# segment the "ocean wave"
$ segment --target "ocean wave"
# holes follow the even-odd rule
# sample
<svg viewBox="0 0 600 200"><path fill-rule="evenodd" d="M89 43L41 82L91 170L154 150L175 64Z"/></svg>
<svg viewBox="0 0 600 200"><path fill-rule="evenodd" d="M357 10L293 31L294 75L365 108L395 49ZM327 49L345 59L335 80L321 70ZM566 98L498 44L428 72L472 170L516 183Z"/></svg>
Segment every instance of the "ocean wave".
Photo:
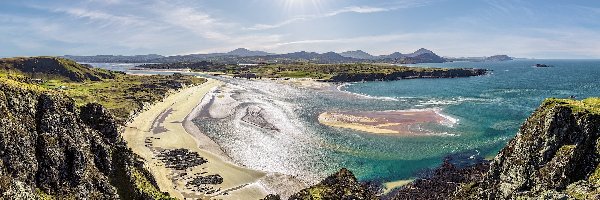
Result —
<svg viewBox="0 0 600 200"><path fill-rule="evenodd" d="M464 102L473 102L488 103L492 103L502 101L502 98L488 98L466 97L453 97L455 98L445 99L433 98L425 100L421 100L418 104L414 105L418 107L431 106L439 106L452 105L456 105L460 104Z"/></svg>
<svg viewBox="0 0 600 200"><path fill-rule="evenodd" d="M363 98L368 99L374 99L386 101L400 101L401 99L396 98L392 97L388 97L374 96L358 93L350 92L343 89L343 88L351 85L354 83L345 83L336 87L337 90L344 93L349 94Z"/></svg>
<svg viewBox="0 0 600 200"><path fill-rule="evenodd" d="M440 109L434 109L434 112L440 116L446 119L448 123L442 122L443 125L450 127L454 127L455 124L458 124L459 120L458 118L455 118L447 114L442 113L442 110Z"/></svg>

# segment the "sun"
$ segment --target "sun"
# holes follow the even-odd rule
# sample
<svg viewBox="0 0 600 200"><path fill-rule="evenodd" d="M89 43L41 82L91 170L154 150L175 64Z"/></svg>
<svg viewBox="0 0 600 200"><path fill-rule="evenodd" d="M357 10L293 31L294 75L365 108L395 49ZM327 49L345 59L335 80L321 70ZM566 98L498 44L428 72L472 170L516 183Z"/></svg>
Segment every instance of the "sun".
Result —
<svg viewBox="0 0 600 200"><path fill-rule="evenodd" d="M283 4L284 4L283 7L288 11L302 11L300 12L307 11L320 11L323 5L322 5L324 0L282 0Z"/></svg>

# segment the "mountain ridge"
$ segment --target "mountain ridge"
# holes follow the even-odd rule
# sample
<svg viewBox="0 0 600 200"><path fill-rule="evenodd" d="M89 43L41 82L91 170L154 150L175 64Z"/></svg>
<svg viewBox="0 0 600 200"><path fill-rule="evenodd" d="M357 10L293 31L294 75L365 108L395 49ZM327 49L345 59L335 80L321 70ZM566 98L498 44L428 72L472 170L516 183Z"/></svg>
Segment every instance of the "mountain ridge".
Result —
<svg viewBox="0 0 600 200"><path fill-rule="evenodd" d="M237 49L224 53L190 54L184 55L164 56L153 54L148 55L124 56L112 56L108 55L88 56L81 56L65 55L64 57L80 62L91 62L114 63L122 62L127 63L164 63L187 62L194 62L207 61L231 64L238 63L284 62L312 62L324 64L333 63L370 62L380 62L405 64L410 63L441 62L447 61L432 51L424 48L421 48L412 53L404 54L397 52L386 55L374 56L364 51L360 50L349 51L338 53L332 51L323 53L304 51L277 54L260 51L252 51L245 48L237 48Z"/></svg>

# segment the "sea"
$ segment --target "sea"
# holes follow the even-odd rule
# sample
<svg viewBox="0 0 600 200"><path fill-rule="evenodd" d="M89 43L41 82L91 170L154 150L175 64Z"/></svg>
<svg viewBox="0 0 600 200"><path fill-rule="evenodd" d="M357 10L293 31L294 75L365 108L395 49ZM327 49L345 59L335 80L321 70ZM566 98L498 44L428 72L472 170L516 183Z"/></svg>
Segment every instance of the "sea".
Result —
<svg viewBox="0 0 600 200"><path fill-rule="evenodd" d="M575 98L600 97L600 60L537 60L530 59L499 62L465 62L431 63L412 65L417 67L482 68L491 70L487 75L475 77L443 79L411 79L407 80L337 84L330 87L317 89L296 87L264 80L251 81L216 77L227 84L227 90L238 103L233 114L221 118L196 120L198 127L222 147L227 154L238 164L254 169L293 175L312 183L342 168L348 168L362 181L376 181L383 182L410 179L424 175L440 165L447 157L464 164L493 158L518 131L520 126L545 98ZM349 129L329 127L319 123L317 117L321 112L409 110L436 109L456 123L451 126L429 126L436 134L417 136L406 136L373 134ZM267 119L273 120L279 131L267 130L247 124L241 120L241 113L250 106L257 106L267 111ZM130 66L109 64L91 64L95 66L134 73L151 73L128 70ZM545 68L532 67L538 63L552 66ZM213 95L225 90L216 89Z"/></svg>

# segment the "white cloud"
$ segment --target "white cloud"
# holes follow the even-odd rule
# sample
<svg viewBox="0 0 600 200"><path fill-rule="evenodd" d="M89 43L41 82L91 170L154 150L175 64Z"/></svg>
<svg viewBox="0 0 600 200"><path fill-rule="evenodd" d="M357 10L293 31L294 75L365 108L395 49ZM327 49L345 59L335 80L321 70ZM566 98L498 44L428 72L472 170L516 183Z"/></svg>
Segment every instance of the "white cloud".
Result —
<svg viewBox="0 0 600 200"><path fill-rule="evenodd" d="M422 47L430 49L443 56L482 56L502 53L520 57L600 57L600 29L566 24L540 28L518 27L497 27L487 19L475 18L482 13L477 13L448 19L437 23L434 29L407 30L397 29L389 30L390 34L370 32L346 34L341 32L331 31L316 35L276 30L267 30L306 20L312 20L350 13L375 13L422 5L418 2L412 4L367 6L349 6L316 15L298 16L276 24L254 26L255 30L264 31L248 31L237 22L223 16L221 11L188 1L168 1L164 0L138 1L121 1L101 2L97 0L89 0L76 3L64 3L39 4L34 14L0 13L0 38L12 38L8 41L0 41L0 45L6 47L0 51L4 55L10 55L10 52L23 52L34 55L79 54L135 54L156 53L170 55L174 54L224 52L240 47L282 53L304 50L321 52L363 49L373 54L388 54L396 51L410 52ZM501 8L493 8L504 14ZM512 9L502 4L503 8ZM586 15L593 12L586 10ZM349 35L364 34L356 36Z"/></svg>
<svg viewBox="0 0 600 200"><path fill-rule="evenodd" d="M425 5L429 3L429 1L421 0L423 1L408 0L404 0L390 4L385 7L363 6L351 6L345 7L335 10L320 14L295 16L290 19L278 23L272 24L257 24L251 27L245 28L247 30L264 30L277 28L281 27L298 22L318 19L322 18L331 17L339 15L348 13L367 14L372 13L387 12L407 8L417 7Z"/></svg>
<svg viewBox="0 0 600 200"><path fill-rule="evenodd" d="M144 21L138 18L131 16L122 16L110 14L102 11L96 10L92 10L84 8L57 8L52 10L55 12L60 12L65 13L74 17L88 19L92 21L101 21L106 23L122 25L126 26L135 25L144 25L145 23Z"/></svg>

